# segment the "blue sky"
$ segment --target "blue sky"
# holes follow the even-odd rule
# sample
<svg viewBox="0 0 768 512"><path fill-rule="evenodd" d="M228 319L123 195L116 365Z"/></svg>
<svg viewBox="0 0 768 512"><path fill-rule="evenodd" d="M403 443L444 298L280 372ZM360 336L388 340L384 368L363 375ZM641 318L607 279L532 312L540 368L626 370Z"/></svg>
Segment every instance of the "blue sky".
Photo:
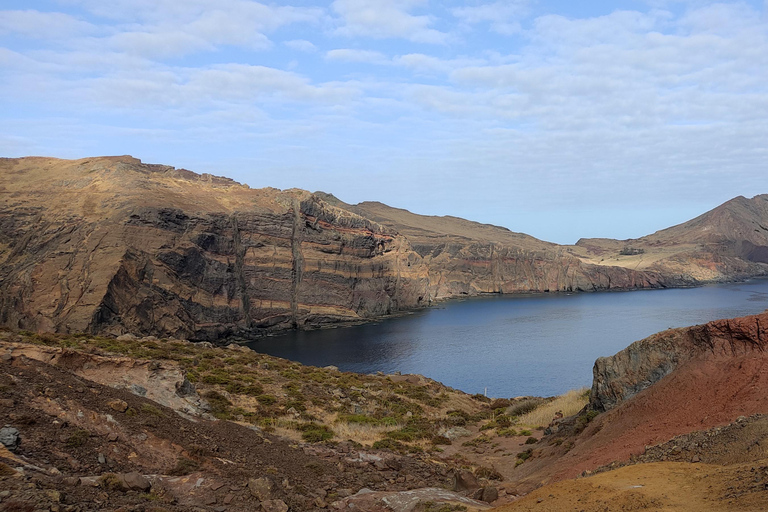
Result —
<svg viewBox="0 0 768 512"><path fill-rule="evenodd" d="M246 0L4 0L0 12L0 156L44 155L71 158L128 153L143 160L233 177L254 187L300 188L330 192L350 203L373 199L422 214L453 215L504 226L552 241L571 244L581 237L634 238L688 219L738 195L768 194L768 1L730 2L648 0L605 2L570 2L550 0L467 1L393 0L350 0L262 3Z"/></svg>

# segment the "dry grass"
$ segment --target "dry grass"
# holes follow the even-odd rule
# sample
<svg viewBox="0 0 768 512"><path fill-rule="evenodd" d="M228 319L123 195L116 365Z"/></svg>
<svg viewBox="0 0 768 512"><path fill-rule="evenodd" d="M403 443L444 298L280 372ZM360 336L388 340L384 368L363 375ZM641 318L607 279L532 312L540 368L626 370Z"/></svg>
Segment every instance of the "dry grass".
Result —
<svg viewBox="0 0 768 512"><path fill-rule="evenodd" d="M330 425L339 440L351 440L364 445L371 446L375 442L384 438L386 433L398 429L398 425L392 426L376 425L353 423L340 422Z"/></svg>
<svg viewBox="0 0 768 512"><path fill-rule="evenodd" d="M529 428L544 427L548 426L559 410L566 417L576 414L588 403L588 387L576 390L572 390L538 407L532 411L520 417L518 425Z"/></svg>

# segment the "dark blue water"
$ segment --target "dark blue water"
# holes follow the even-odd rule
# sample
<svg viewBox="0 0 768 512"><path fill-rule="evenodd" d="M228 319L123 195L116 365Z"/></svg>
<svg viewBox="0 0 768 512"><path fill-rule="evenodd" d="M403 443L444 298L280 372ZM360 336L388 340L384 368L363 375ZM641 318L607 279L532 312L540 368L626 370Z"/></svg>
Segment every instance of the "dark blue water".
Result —
<svg viewBox="0 0 768 512"><path fill-rule="evenodd" d="M758 280L747 283L715 285L698 288L618 292L487 297L450 302L414 314L366 325L314 331L298 331L250 343L254 350L316 366L334 365L345 371L419 373L469 393L482 393L486 387L491 397L509 397L523 395L549 396L591 384L591 369L596 358L613 354L635 341L667 328L698 324L717 319L759 313L768 308L768 281Z"/></svg>

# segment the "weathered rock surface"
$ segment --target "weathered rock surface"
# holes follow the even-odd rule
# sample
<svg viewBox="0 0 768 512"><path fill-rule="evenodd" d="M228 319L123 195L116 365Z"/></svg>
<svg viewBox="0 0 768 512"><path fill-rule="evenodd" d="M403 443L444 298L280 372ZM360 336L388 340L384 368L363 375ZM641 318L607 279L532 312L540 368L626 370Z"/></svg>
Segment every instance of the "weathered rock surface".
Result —
<svg viewBox="0 0 768 512"><path fill-rule="evenodd" d="M742 355L764 352L768 343L768 311L761 314L733 319L719 320L696 326L665 331L636 342L613 356L598 358L593 369L593 384L591 394L591 405L595 410L602 411L611 409L621 402L637 394L672 372L682 364L696 358L701 359Z"/></svg>
<svg viewBox="0 0 768 512"><path fill-rule="evenodd" d="M360 321L431 304L432 300L485 293L651 288L694 284L713 275L685 273L680 268L685 262L636 270L620 262L596 261L586 248L559 246L501 228L450 217L427 217L373 203L350 206L329 195L298 190L252 189L228 179L160 165L148 165L128 156L67 161L49 158L0 159L0 326L38 331L124 335L128 333L202 341L252 336L270 330L311 327L334 322ZM724 240L687 240L686 250L695 248L698 268L717 257L724 262L714 277L754 275L768 272L762 238L751 236ZM768 211L749 209L749 221L768 226Z"/></svg>
<svg viewBox="0 0 768 512"><path fill-rule="evenodd" d="M405 491L395 492L381 491L375 492L368 489L364 489L354 495L345 498L331 504L331 508L337 510L359 510L365 512L411 512L419 508L416 507L429 505L433 507L443 505L460 506L468 510L474 511L486 510L490 508L487 503L465 497L455 492L437 488L424 488Z"/></svg>
<svg viewBox="0 0 768 512"><path fill-rule="evenodd" d="M596 364L591 406L602 413L595 416L593 411L583 411L577 416L562 419L550 429L542 444L516 471L511 479L517 490L525 492L542 484L574 477L607 465L612 467L659 453L651 447L678 437L661 449L661 460L677 460L695 463L729 464L766 458L761 439L765 437L765 422L747 422L745 418L764 413L768 408L768 356L765 329L768 311L759 315L716 321L693 327L668 330L635 343L612 357L599 359ZM720 432L728 432L729 438L717 443L711 441Z"/></svg>

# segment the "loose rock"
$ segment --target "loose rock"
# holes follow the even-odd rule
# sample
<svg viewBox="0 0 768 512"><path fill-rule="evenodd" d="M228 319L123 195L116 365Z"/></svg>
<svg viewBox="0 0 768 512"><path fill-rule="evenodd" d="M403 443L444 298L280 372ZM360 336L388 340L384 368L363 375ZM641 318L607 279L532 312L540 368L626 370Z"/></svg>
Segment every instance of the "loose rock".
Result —
<svg viewBox="0 0 768 512"><path fill-rule="evenodd" d="M20 443L20 433L16 428L6 425L0 431L0 443L6 447L9 451L15 451Z"/></svg>

